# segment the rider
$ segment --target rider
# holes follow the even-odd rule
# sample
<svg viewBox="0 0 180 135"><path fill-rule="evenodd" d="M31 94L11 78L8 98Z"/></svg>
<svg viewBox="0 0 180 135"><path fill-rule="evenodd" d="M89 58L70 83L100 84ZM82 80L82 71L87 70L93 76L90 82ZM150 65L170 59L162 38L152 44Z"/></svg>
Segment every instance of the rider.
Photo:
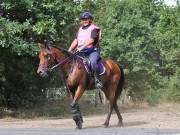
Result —
<svg viewBox="0 0 180 135"><path fill-rule="evenodd" d="M95 80L96 88L102 88L103 85L102 84L99 78L99 74L97 62L100 60L100 53L99 42L101 34L101 31L99 27L92 23L93 17L91 13L89 12L84 12L81 17L81 22L82 26L80 27L76 37L72 43L69 49L67 50L72 51L75 49L78 51L84 52L89 58L89 59L91 63L92 70L94 71Z"/></svg>

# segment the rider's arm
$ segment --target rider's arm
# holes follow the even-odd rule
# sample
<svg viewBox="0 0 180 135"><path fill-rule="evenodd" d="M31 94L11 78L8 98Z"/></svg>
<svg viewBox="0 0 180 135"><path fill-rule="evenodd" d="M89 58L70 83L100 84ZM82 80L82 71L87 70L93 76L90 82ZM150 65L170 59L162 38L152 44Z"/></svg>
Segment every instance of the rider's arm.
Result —
<svg viewBox="0 0 180 135"><path fill-rule="evenodd" d="M91 36L94 40L93 45L95 48L99 46L99 38L100 34L99 36L100 32L100 29L95 29L91 32Z"/></svg>
<svg viewBox="0 0 180 135"><path fill-rule="evenodd" d="M76 37L71 44L71 45L68 50L68 51L72 51L73 50L77 47L77 42L78 44Z"/></svg>
<svg viewBox="0 0 180 135"><path fill-rule="evenodd" d="M99 32L98 34L98 29L93 29L93 31L91 33L91 39L92 37L95 41L97 39L99 35L98 36Z"/></svg>

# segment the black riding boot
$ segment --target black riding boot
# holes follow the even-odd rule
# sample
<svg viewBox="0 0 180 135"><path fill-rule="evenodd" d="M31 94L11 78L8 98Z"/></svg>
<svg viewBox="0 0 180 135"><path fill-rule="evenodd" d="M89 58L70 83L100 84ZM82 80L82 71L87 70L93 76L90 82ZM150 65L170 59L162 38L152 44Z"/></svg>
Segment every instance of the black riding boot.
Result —
<svg viewBox="0 0 180 135"><path fill-rule="evenodd" d="M94 72L95 80L95 86L97 89L101 89L103 86L102 81L101 83L99 73L97 68Z"/></svg>

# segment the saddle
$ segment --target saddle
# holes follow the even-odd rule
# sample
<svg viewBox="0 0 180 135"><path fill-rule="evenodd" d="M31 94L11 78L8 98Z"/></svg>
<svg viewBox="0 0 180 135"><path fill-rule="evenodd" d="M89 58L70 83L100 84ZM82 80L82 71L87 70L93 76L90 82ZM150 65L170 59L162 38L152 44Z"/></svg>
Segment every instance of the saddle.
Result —
<svg viewBox="0 0 180 135"><path fill-rule="evenodd" d="M88 58L84 58L83 63L86 70L88 74L93 74L93 70L92 69L90 60ZM99 75L103 75L106 71L106 69L103 63L103 60L100 59L98 62L98 67Z"/></svg>

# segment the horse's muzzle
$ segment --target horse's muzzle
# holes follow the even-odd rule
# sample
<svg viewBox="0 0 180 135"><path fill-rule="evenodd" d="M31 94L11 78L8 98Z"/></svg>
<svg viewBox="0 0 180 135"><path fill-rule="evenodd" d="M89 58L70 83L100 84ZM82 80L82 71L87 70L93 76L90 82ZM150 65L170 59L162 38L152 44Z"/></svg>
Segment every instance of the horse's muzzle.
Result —
<svg viewBox="0 0 180 135"><path fill-rule="evenodd" d="M41 72L38 74L42 77L47 77L49 75L45 72Z"/></svg>
<svg viewBox="0 0 180 135"><path fill-rule="evenodd" d="M38 73L41 77L45 77L48 76L47 72L42 68L40 66L37 71L37 75Z"/></svg>

